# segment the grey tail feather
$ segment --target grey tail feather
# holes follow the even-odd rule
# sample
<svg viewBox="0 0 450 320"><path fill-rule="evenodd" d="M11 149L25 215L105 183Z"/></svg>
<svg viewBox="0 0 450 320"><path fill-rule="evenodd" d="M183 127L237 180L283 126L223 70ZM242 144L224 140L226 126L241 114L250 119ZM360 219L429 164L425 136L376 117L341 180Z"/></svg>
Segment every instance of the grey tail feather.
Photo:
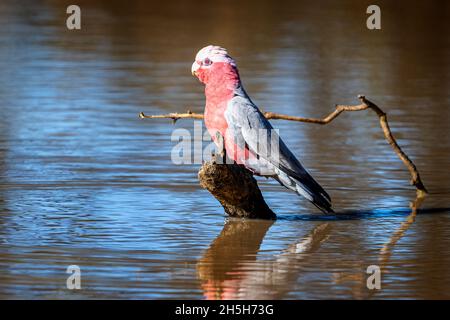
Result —
<svg viewBox="0 0 450 320"><path fill-rule="evenodd" d="M324 213L329 214L335 214L335 212L332 208L332 204L331 203L326 201L322 201L323 199L320 200L320 203L314 196L314 201L311 201L314 205Z"/></svg>
<svg viewBox="0 0 450 320"><path fill-rule="evenodd" d="M311 180L302 181L302 182L296 180L297 184L297 191L300 187L300 189L309 195L309 197L306 197L308 200L324 213L329 214L334 213L334 210L332 208L331 200L329 196L319 184L311 178ZM298 193L302 195L300 191Z"/></svg>
<svg viewBox="0 0 450 320"><path fill-rule="evenodd" d="M308 190L311 195L316 194L321 194L328 202L332 202L330 197L327 193L314 179L308 172L299 173L294 171L287 168L283 168L283 170L291 179L295 179L301 185L305 187L307 191Z"/></svg>
<svg viewBox="0 0 450 320"><path fill-rule="evenodd" d="M292 190L309 200L313 204L324 213L329 214L334 213L329 195L325 191L310 175L304 177L301 181L291 176L280 170L277 175L273 176L279 183L287 188Z"/></svg>

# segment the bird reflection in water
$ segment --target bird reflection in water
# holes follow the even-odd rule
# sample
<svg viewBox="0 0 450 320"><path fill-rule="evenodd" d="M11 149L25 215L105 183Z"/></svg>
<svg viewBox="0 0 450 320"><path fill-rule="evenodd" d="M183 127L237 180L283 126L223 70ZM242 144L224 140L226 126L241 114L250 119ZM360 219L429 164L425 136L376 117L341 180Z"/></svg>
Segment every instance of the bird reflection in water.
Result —
<svg viewBox="0 0 450 320"><path fill-rule="evenodd" d="M291 245L285 250L269 261L265 260L257 260L257 254L261 244L267 232L274 222L272 221L229 219L220 234L213 242L200 260L197 265L198 276L201 281L205 297L212 300L227 299L280 299L286 294L299 275L298 268L302 259L306 258L308 254L317 250L322 242L326 240L331 230L331 225L327 223L322 223L318 225L305 237L300 241Z"/></svg>

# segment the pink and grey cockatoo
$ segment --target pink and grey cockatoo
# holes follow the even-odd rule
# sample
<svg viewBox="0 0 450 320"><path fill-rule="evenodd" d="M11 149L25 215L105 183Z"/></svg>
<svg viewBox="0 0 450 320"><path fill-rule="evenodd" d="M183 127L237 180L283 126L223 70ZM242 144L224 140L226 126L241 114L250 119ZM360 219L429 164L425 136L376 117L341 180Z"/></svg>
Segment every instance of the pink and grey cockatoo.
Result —
<svg viewBox="0 0 450 320"><path fill-rule="evenodd" d="M206 104L204 114L205 125L214 142L224 148L228 157L237 163L243 165L255 174L276 179L280 184L306 198L325 213L332 213L331 200L328 194L311 176L279 137L270 123L248 96L242 85L236 63L228 54L226 49L216 46L210 45L197 52L191 71L205 86ZM276 138L278 151L271 152L271 143ZM259 132L266 131L265 135Z"/></svg>

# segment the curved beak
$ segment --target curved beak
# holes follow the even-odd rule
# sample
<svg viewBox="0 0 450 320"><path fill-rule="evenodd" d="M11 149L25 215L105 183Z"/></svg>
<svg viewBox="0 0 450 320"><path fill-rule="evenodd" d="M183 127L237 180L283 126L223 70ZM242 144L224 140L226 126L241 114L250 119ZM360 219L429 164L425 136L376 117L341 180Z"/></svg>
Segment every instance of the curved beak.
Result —
<svg viewBox="0 0 450 320"><path fill-rule="evenodd" d="M195 60L194 63L193 63L191 68L191 72L193 76L197 76L197 72L200 67L201 67L200 64L198 64Z"/></svg>

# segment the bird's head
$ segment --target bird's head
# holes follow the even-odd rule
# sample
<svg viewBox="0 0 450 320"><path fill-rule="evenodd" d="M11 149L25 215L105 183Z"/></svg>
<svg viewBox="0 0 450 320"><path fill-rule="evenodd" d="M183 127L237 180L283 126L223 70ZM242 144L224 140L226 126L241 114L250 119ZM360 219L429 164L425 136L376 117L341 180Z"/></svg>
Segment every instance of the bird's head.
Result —
<svg viewBox="0 0 450 320"><path fill-rule="evenodd" d="M229 56L227 50L218 46L209 45L201 49L197 54L191 69L192 74L198 78L202 83L207 84L213 81L222 81L233 80L235 81L239 79L236 63L235 63L234 59Z"/></svg>

